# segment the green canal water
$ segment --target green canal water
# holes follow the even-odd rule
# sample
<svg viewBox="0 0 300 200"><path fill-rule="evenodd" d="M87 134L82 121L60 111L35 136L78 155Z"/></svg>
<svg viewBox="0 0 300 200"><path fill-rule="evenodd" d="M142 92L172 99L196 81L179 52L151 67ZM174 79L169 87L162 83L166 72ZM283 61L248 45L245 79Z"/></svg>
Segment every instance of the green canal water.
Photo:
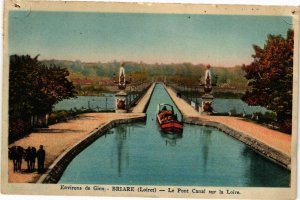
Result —
<svg viewBox="0 0 300 200"><path fill-rule="evenodd" d="M146 123L138 123L119 126L110 130L82 152L69 164L59 182L60 183L97 184L153 185L209 186L264 187L289 187L290 177L290 172L283 168L264 158L250 149L245 145L222 132L214 128L184 124L184 130L182 136L176 136L164 133L160 131L155 119L156 107L158 103L168 103L174 105L167 93L162 85L157 84L152 95L147 111L147 119ZM177 108L174 109L178 112Z"/></svg>

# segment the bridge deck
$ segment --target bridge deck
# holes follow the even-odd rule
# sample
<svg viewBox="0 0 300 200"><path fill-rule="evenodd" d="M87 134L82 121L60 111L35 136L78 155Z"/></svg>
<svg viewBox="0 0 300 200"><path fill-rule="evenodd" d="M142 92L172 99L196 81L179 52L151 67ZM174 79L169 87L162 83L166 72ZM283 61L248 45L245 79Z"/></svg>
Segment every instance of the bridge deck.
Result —
<svg viewBox="0 0 300 200"><path fill-rule="evenodd" d="M153 90L155 86L155 83L153 83L145 94L141 99L141 100L138 101L136 106L132 108L132 113L142 113L144 112L151 97Z"/></svg>

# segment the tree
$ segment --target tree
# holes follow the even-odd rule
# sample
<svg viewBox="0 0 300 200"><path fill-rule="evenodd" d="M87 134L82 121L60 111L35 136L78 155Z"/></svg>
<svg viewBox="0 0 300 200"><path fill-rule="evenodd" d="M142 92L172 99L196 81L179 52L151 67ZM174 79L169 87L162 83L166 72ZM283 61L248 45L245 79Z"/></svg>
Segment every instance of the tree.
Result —
<svg viewBox="0 0 300 200"><path fill-rule="evenodd" d="M54 105L60 101L73 97L75 97L75 89L72 83L65 77L69 77L69 73L66 69L53 65L50 67L40 66L39 68L40 72L39 76L40 80L38 81L40 85L36 88L35 95L35 100L34 104L35 106L34 113L38 113L43 114L51 112Z"/></svg>
<svg viewBox="0 0 300 200"><path fill-rule="evenodd" d="M248 79L248 86L250 86L250 90L247 90L245 94L242 98L244 101L250 105L259 105L273 111L277 114L277 121L285 131L289 132L291 131L292 109L292 97L293 75L293 57L294 35L293 30L288 30L287 34L287 38L285 38L280 35L269 35L263 48L253 44L255 54L252 56L254 60L251 64L243 67L246 73L245 77Z"/></svg>
<svg viewBox="0 0 300 200"><path fill-rule="evenodd" d="M72 83L66 77L70 75L66 69L58 67L54 65L47 67L38 61L38 56L32 58L28 55L25 56L13 55L10 56L9 77L9 121L10 133L13 134L22 135L30 129L30 120L31 116L41 116L52 111L53 105L64 99L75 97L76 92Z"/></svg>

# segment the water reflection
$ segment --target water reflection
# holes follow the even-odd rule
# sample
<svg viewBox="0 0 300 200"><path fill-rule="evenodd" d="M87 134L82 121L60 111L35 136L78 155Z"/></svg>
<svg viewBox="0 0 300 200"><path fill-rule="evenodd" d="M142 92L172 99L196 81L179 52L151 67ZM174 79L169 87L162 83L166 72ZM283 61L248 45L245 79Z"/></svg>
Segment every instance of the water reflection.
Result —
<svg viewBox="0 0 300 200"><path fill-rule="evenodd" d="M286 174L285 173L286 169L280 166L276 165L275 165L265 158L259 155L252 150L245 146L241 152L241 159L245 160L243 161L247 163L248 169L246 170L245 171L244 175L247 180L247 181L250 186L261 185L269 185L273 187L284 187L287 185L282 183L290 182L289 181L289 175L283 176L278 177L276 181L274 181L274 177L276 177L278 173ZM256 178L258 177L266 177L264 178ZM268 176L264 175L268 174Z"/></svg>
<svg viewBox="0 0 300 200"><path fill-rule="evenodd" d="M135 125L137 126L119 126L107 132L109 134L113 134L115 142L114 142L116 146L115 150L116 150L117 162L117 168L118 176L121 177L122 175L122 170L124 170L130 166L130 153L131 149L129 147L131 146L126 144L129 139L132 132L135 133L135 128L145 127L145 123L139 123ZM111 161L111 166L113 169L114 165L114 160L113 162L114 155L110 155ZM112 153L115 153L115 151L112 151Z"/></svg>
<svg viewBox="0 0 300 200"><path fill-rule="evenodd" d="M118 171L118 175L120 178L122 170L121 172L122 166L123 161L127 161L128 162L124 157L124 155L128 154L128 149L124 149L123 147L125 142L126 142L127 134L127 128L122 126L120 126L115 129L116 131L115 137L117 152L117 162L118 168L117 166Z"/></svg>
<svg viewBox="0 0 300 200"><path fill-rule="evenodd" d="M207 162L209 154L209 149L211 145L211 136L212 130L208 129L209 128L205 128L200 131L203 133L201 133L203 137L201 137L201 142L200 140L201 145L199 146L202 146L202 151L201 151L203 155L203 168L205 171L206 173L207 167Z"/></svg>
<svg viewBox="0 0 300 200"><path fill-rule="evenodd" d="M176 140L181 139L183 137L183 133L172 134L170 133L166 133L162 131L160 131L160 135L164 140L165 138L165 142L166 146L175 146L176 144Z"/></svg>

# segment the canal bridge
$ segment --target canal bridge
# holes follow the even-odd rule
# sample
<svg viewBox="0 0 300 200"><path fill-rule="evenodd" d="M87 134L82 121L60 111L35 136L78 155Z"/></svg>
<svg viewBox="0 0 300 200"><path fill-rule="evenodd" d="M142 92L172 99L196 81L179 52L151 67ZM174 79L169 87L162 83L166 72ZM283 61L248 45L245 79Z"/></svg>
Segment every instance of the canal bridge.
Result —
<svg viewBox="0 0 300 200"><path fill-rule="evenodd" d="M68 164L82 151L100 137L112 128L121 124L145 121L147 117L145 113L155 87L156 83L153 83L131 109L129 113L91 113L81 114L78 118L70 120L67 122L51 125L48 129L38 130L32 133L27 137L14 142L11 146L16 145L25 146L38 146L42 142L46 150L47 154L45 165L48 170L45 174L41 175L37 174L27 174L13 173L12 163L9 163L9 174L8 176L9 182L28 182L51 183L57 183ZM225 133L242 142L258 153L284 167L290 170L291 162L291 136L274 130L269 129L263 126L237 117L217 116L206 116L202 115L189 104L185 101L176 95L176 91L171 88L163 85L168 94L182 115L182 119L185 123L198 125L215 127L221 130Z"/></svg>

